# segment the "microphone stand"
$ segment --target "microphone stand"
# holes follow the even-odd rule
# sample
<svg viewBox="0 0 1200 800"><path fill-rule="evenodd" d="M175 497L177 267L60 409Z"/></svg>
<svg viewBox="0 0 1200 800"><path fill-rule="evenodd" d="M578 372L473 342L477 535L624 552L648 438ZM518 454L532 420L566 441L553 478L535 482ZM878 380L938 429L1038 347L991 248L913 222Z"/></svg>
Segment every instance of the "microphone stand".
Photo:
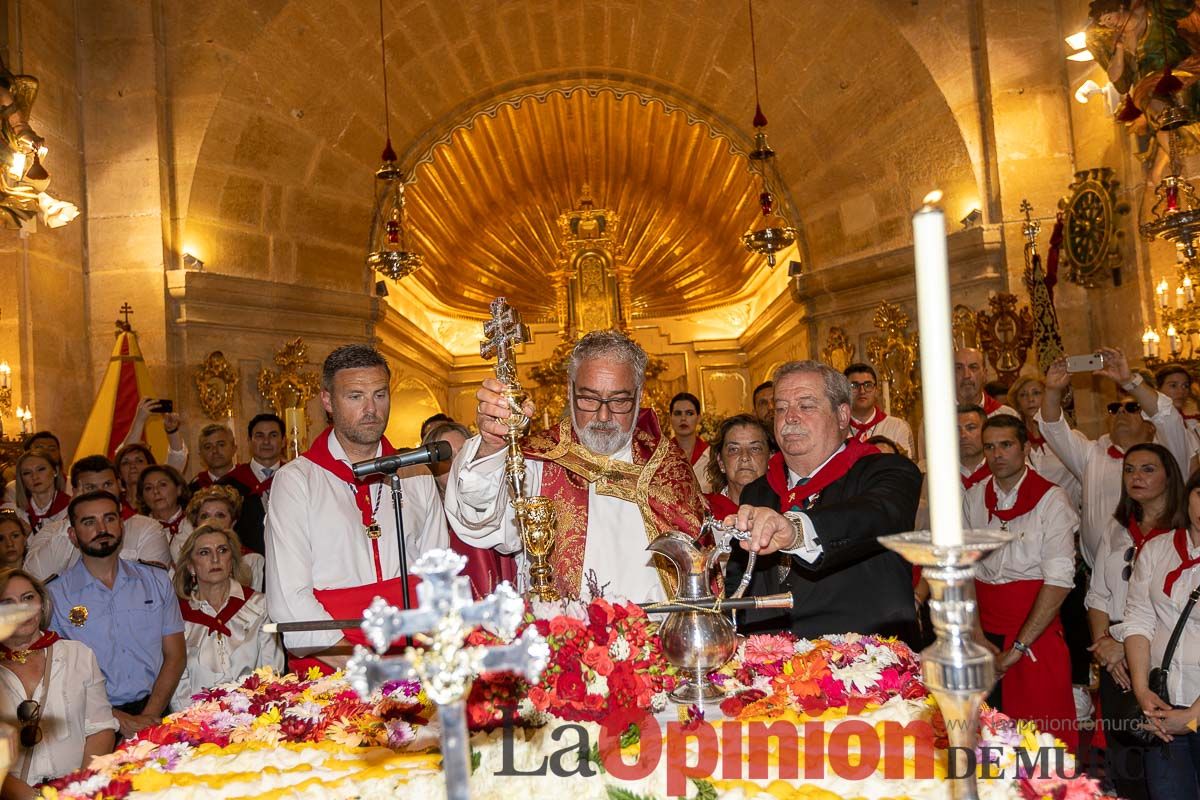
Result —
<svg viewBox="0 0 1200 800"><path fill-rule="evenodd" d="M410 610L409 588L406 545L404 525L402 514L403 494L401 479L397 469L390 473L389 480L393 501L393 509L397 531L400 575L402 582L402 602L404 610Z"/></svg>

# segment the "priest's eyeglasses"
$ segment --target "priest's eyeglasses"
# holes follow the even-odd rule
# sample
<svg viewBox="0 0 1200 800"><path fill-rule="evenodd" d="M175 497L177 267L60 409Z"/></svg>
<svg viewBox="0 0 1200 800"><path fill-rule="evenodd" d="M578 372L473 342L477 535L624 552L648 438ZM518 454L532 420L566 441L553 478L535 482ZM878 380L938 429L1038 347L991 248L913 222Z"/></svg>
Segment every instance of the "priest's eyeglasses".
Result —
<svg viewBox="0 0 1200 800"><path fill-rule="evenodd" d="M33 747L42 741L43 733L40 724L42 709L38 702L30 698L21 702L17 708L17 718L21 725L19 733L19 739L21 746L27 749ZM51 668L48 663L46 669Z"/></svg>
<svg viewBox="0 0 1200 800"><path fill-rule="evenodd" d="M1106 405L1107 411L1110 415L1115 415L1124 410L1125 413L1132 414L1140 413L1141 407L1140 402L1132 401L1128 401L1123 403L1119 402L1113 402Z"/></svg>
<svg viewBox="0 0 1200 800"><path fill-rule="evenodd" d="M633 409L636 402L636 397L626 396L603 399L597 397L576 395L574 399L574 405L577 410L590 413L599 411L602 406L606 406L611 414L629 414Z"/></svg>

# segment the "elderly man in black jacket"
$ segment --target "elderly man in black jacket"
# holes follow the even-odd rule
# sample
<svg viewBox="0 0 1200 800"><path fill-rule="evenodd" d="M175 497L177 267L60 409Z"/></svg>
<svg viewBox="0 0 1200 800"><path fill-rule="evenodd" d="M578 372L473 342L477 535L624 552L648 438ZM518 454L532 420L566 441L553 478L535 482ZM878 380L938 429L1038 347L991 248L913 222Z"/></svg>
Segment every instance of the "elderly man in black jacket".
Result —
<svg viewBox="0 0 1200 800"><path fill-rule="evenodd" d="M745 633L790 630L798 636L811 638L847 632L893 635L915 642L916 629L911 567L898 555L881 547L876 537L913 529L923 476L911 461L850 438L850 390L846 377L816 360L784 363L775 373L775 435L780 451L771 458L766 475L742 489L740 510L725 521L753 534L730 557L726 585L737 585L744 573L750 548L759 554L748 596L790 591L795 599L791 613L766 610L746 612L739 629Z"/></svg>

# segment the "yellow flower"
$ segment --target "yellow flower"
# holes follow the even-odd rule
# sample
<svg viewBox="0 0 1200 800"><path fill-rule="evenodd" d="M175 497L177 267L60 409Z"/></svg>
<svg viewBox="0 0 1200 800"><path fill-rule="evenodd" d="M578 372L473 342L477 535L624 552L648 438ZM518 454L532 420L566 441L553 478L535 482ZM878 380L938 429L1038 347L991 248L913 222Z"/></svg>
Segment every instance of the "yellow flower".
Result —
<svg viewBox="0 0 1200 800"><path fill-rule="evenodd" d="M326 730L324 739L348 747L360 747L363 742L363 736L356 728L353 722L343 719L333 723Z"/></svg>
<svg viewBox="0 0 1200 800"><path fill-rule="evenodd" d="M322 671L318 667L314 666L310 666L307 671L306 676L306 680L315 680L319 679L322 675Z"/></svg>
<svg viewBox="0 0 1200 800"><path fill-rule="evenodd" d="M255 728L262 728L274 725L278 725L281 721L281 714L278 707L275 706L265 713L257 717L251 725Z"/></svg>

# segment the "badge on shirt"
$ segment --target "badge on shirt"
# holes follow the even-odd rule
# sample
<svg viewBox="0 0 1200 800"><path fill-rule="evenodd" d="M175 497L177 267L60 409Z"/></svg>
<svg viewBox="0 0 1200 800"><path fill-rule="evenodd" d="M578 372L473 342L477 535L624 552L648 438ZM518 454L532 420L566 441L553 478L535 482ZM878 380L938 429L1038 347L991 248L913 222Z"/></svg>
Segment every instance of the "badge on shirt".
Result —
<svg viewBox="0 0 1200 800"><path fill-rule="evenodd" d="M68 618L71 623L77 627L82 627L88 619L88 610L86 606L80 605L76 605L71 608L68 613Z"/></svg>

